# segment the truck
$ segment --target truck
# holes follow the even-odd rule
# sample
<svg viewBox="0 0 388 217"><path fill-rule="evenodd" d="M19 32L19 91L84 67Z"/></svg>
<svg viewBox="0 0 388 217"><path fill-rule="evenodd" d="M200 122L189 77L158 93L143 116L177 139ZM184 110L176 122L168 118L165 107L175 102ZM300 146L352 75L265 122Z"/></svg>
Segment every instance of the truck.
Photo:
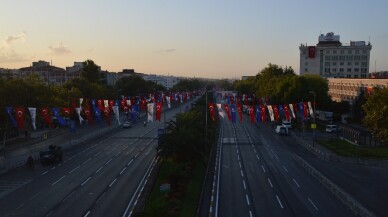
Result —
<svg viewBox="0 0 388 217"><path fill-rule="evenodd" d="M316 113L317 117L316 118L321 121L325 121L323 122L330 124L333 122L333 112L327 111L318 111L317 109Z"/></svg>
<svg viewBox="0 0 388 217"><path fill-rule="evenodd" d="M62 150L60 146L53 145L49 145L49 150L40 152L40 160L42 165L52 164L60 162L62 162L63 154Z"/></svg>

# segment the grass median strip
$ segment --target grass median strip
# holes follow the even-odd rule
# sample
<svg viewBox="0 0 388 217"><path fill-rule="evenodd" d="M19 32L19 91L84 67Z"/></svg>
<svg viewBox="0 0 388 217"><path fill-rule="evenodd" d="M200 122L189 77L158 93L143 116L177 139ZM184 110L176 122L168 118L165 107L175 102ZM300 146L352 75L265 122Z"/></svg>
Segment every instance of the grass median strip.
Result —
<svg viewBox="0 0 388 217"><path fill-rule="evenodd" d="M354 145L344 140L336 139L333 139L329 140L321 140L317 141L319 144L329 149L334 152L338 155L348 157L353 157L369 159L388 159L388 147L366 147Z"/></svg>

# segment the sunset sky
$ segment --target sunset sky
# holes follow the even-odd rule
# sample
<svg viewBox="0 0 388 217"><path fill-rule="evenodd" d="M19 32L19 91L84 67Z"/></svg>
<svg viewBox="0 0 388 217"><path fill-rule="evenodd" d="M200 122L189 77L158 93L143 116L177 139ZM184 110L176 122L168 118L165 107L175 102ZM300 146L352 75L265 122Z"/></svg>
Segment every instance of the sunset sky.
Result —
<svg viewBox="0 0 388 217"><path fill-rule="evenodd" d="M53 65L60 67L72 66L74 61L93 60L105 70L117 72L124 68L133 69L137 72L177 76L219 78L239 78L243 75L254 75L270 63L292 67L299 73L299 44L304 43L311 45L317 44L319 33L333 32L341 36L341 42L346 45L351 40L371 41L372 46L370 64L370 72L375 71L375 61L377 71L388 70L388 1L382 0L363 1L359 0L323 1L299 0L291 1L285 0L264 1L260 0L126 0L1 0L0 27L0 68L17 68L29 66L31 62L41 60L52 61Z"/></svg>

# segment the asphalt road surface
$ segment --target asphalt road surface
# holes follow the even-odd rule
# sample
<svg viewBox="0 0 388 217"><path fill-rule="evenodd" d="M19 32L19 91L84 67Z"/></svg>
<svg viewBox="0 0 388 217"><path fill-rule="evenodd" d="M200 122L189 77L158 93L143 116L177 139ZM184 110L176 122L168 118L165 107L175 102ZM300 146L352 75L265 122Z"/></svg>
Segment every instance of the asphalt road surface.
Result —
<svg viewBox="0 0 388 217"><path fill-rule="evenodd" d="M342 216L355 216L349 210L314 179L293 159L295 153L311 156L311 154L301 149L291 140L282 136L275 134L273 129L265 126L257 126L250 124L245 116L245 120L241 123L232 123L226 119L221 119L221 148L219 178L215 194L215 212L211 215L224 217L247 216Z"/></svg>
<svg viewBox="0 0 388 217"><path fill-rule="evenodd" d="M97 140L75 147L64 153L63 162L55 165L43 166L36 162L34 169L23 167L17 168L0 177L0 216L105 216L129 216L137 198L139 192L148 172L152 169L153 163L156 159L157 129L164 127L162 122L149 122L145 128L142 123L138 122L130 129L120 129L116 132L107 135L102 139ZM166 119L172 118L180 111L179 107L166 113Z"/></svg>

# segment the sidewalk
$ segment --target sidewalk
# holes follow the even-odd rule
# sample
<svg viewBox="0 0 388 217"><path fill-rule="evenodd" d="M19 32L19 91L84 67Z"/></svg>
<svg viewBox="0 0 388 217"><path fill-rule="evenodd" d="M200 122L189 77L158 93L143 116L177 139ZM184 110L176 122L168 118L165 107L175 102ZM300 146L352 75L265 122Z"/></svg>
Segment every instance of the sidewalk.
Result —
<svg viewBox="0 0 388 217"><path fill-rule="evenodd" d="M320 139L340 138L335 134L330 134L323 132L317 132L315 138L315 143L313 137L313 132L302 132L292 129L294 130L290 130L290 135L295 139L298 144L305 148L309 151L313 153L318 157L324 160L334 162L349 164L354 164L371 165L388 167L388 160L367 160L359 158L346 157L338 155L332 151L320 145L316 141Z"/></svg>

